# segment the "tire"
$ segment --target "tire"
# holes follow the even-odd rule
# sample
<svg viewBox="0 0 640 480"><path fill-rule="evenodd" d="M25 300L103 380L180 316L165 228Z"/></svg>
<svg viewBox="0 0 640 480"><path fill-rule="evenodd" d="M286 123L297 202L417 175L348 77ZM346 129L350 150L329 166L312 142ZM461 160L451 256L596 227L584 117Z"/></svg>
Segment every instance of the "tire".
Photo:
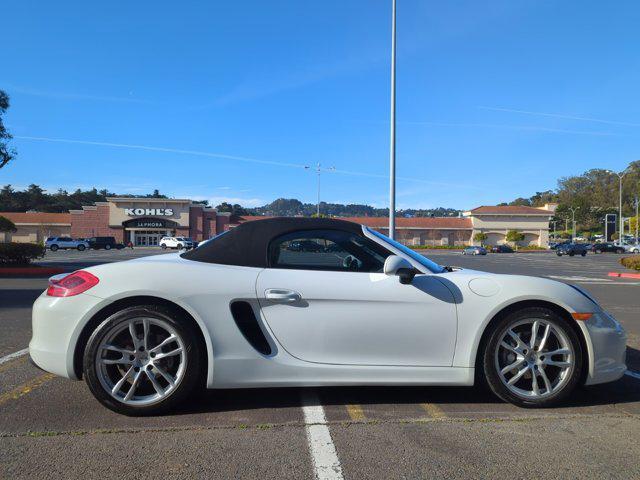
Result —
<svg viewBox="0 0 640 480"><path fill-rule="evenodd" d="M58 250L59 249L58 245L54 245L56 244L50 246L50 250L54 252Z"/></svg>
<svg viewBox="0 0 640 480"><path fill-rule="evenodd" d="M143 305L125 308L106 319L98 326L89 339L83 356L83 371L85 380L91 392L100 403L111 410L129 416L141 416L156 415L167 411L186 399L194 390L202 378L203 365L206 357L196 332L190 321L171 309L155 305ZM105 343L118 346L128 351L135 350L134 355L120 354L124 363L104 365L96 360L120 353L102 348ZM144 331L143 318L148 322L149 341L153 348L148 345L148 354L143 348L141 335ZM136 322L136 334L139 343L135 348L129 325L131 321ZM171 355L159 360L151 358L160 354L179 350L180 353ZM177 339L156 350L169 335L175 335ZM135 378L139 378L130 400L126 398ZM125 378L115 396L110 391ZM151 381L152 376L158 385L159 392ZM175 384L168 383L167 376L173 379Z"/></svg>
<svg viewBox="0 0 640 480"><path fill-rule="evenodd" d="M486 381L493 393L503 400L522 407L539 408L551 407L565 400L579 384L583 369L583 353L580 341L576 332L564 318L551 310L539 307L530 307L513 312L500 320L492 326L482 356L482 365ZM534 345L539 349L548 324L550 333L543 348L537 351L531 349L531 327L535 321L539 324ZM550 350L571 352L566 354L545 355ZM515 339L509 335L508 330L515 332L520 341L516 343ZM531 395L534 391L534 377L538 388L539 395ZM508 350L503 346L505 337L513 350ZM514 369L505 372L502 358L506 366L515 365ZM516 348L526 353L526 357L515 353ZM516 376L517 380L509 388L508 383ZM543 378L543 373L549 381L550 390ZM529 395L524 394L531 384ZM550 364L564 363L562 367ZM517 364L519 357L524 358ZM558 360L561 355L564 360Z"/></svg>
<svg viewBox="0 0 640 480"><path fill-rule="evenodd" d="M623 249L616 249L616 253L618 254L622 254L626 251Z"/></svg>
<svg viewBox="0 0 640 480"><path fill-rule="evenodd" d="M161 244L161 248L162 250L166 250L167 249L167 245L165 244Z"/></svg>
<svg viewBox="0 0 640 480"><path fill-rule="evenodd" d="M106 250L110 250L112 248L110 244L105 244L104 249Z"/></svg>
<svg viewBox="0 0 640 480"><path fill-rule="evenodd" d="M588 254L586 253L588 252L584 251L582 253L581 251L581 256L584 257Z"/></svg>
<svg viewBox="0 0 640 480"><path fill-rule="evenodd" d="M183 247L184 246L180 243L177 244L177 249L182 249Z"/></svg>
<svg viewBox="0 0 640 480"><path fill-rule="evenodd" d="M556 252L557 256L561 257L562 255L563 254L559 251Z"/></svg>
<svg viewBox="0 0 640 480"><path fill-rule="evenodd" d="M81 244L77 246L77 250L80 251L84 251L86 249L85 245Z"/></svg>
<svg viewBox="0 0 640 480"><path fill-rule="evenodd" d="M570 253L569 251L569 256L572 257L575 255L575 252L571 251Z"/></svg>

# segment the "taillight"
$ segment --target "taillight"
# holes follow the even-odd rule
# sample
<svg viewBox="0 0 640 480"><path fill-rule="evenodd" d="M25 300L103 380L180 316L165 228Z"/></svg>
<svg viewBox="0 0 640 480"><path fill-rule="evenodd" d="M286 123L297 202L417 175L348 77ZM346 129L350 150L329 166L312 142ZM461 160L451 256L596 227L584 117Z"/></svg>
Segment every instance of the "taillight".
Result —
<svg viewBox="0 0 640 480"><path fill-rule="evenodd" d="M46 294L53 297L67 297L77 295L86 291L99 283L99 279L91 273L80 270L62 277L53 277L49 279L49 283Z"/></svg>

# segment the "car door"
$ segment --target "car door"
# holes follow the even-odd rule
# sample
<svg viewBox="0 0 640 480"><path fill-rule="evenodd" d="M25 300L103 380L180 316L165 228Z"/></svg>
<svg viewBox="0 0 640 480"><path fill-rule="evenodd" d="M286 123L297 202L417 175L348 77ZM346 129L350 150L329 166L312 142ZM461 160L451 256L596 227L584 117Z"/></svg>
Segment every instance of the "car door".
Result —
<svg viewBox="0 0 640 480"><path fill-rule="evenodd" d="M273 241L269 249L269 267L260 272L256 284L256 292L264 319L279 343L293 356L309 362L350 365L431 366L451 366L453 357L457 326L456 308L452 293L433 275L417 275L411 285L401 285L397 277L384 275L381 268L390 252L366 237L339 231L302 231L288 234ZM323 247L321 251L299 251L289 248L291 244L303 240L313 241Z"/></svg>

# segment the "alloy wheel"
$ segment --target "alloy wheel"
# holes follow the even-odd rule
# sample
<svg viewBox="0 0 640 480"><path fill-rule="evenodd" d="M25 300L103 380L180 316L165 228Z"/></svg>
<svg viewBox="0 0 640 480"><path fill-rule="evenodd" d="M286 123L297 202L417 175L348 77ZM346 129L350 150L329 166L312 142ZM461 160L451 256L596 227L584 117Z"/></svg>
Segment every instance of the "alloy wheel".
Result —
<svg viewBox="0 0 640 480"><path fill-rule="evenodd" d="M519 321L509 326L502 332L494 354L495 366L501 381L510 392L524 399L541 399L549 396L561 389L570 379L575 366L575 353L571 342L565 332L551 322L542 319L532 318Z"/></svg>
<svg viewBox="0 0 640 480"><path fill-rule="evenodd" d="M125 405L138 406L145 406L159 403L173 393L185 376L187 361L185 344L179 333L168 322L155 318L136 317L115 325L103 338L97 349L95 365L96 374L102 387L112 397Z"/></svg>

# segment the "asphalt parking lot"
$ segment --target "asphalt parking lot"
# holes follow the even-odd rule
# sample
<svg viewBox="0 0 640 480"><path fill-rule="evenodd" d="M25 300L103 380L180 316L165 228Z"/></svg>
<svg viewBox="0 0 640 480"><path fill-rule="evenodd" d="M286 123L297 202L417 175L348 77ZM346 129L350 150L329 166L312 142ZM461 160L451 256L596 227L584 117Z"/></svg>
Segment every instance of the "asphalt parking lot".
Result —
<svg viewBox="0 0 640 480"><path fill-rule="evenodd" d="M628 374L616 383L580 389L565 406L542 410L521 409L501 402L479 388L451 388L395 387L243 390L213 391L202 394L170 415L151 418L128 418L104 409L93 399L84 383L54 377L31 366L24 355L13 358L9 356L26 348L30 338L30 305L46 286L46 278L0 278L0 478L89 478L111 476L122 478L315 478L320 460L310 454L309 439L320 438L320 450L338 459L325 478L363 479L368 478L532 478L640 478L640 374L640 336L640 281L608 278L608 271L622 271L617 254L559 258L549 253L497 254L470 258L457 253L429 252L429 256L439 263L495 272L544 276L583 286L623 323L628 333ZM39 263L73 269L92 264L126 259L162 252L151 248L106 252L51 252Z"/></svg>

